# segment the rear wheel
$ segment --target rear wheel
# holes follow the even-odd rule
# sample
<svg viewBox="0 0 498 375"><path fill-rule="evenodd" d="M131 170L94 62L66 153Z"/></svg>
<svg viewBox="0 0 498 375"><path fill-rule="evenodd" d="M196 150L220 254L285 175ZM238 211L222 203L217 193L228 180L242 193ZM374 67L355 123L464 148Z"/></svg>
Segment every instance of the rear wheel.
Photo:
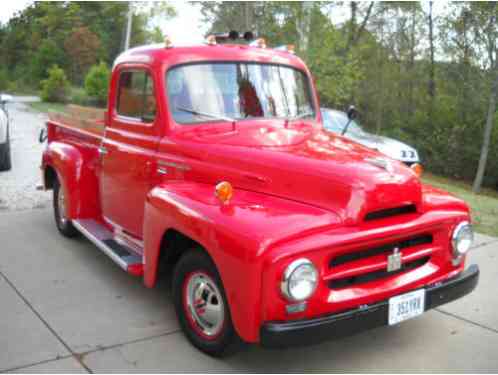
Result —
<svg viewBox="0 0 498 375"><path fill-rule="evenodd" d="M61 185L58 179L54 180L53 193L53 200L54 216L57 227L60 233L66 237L75 237L79 233L74 227L71 222L67 217L66 202L66 198L65 194L64 189Z"/></svg>
<svg viewBox="0 0 498 375"><path fill-rule="evenodd" d="M182 330L193 345L207 354L218 357L225 356L233 353L240 348L242 342L235 331L232 323L229 309L222 283L215 266L207 254L200 250L191 250L181 258L175 268L173 279L173 296L176 311Z"/></svg>
<svg viewBox="0 0 498 375"><path fill-rule="evenodd" d="M7 136L6 143L1 145L0 146L0 171L7 171L11 169L11 161L10 142L10 138L8 134Z"/></svg>

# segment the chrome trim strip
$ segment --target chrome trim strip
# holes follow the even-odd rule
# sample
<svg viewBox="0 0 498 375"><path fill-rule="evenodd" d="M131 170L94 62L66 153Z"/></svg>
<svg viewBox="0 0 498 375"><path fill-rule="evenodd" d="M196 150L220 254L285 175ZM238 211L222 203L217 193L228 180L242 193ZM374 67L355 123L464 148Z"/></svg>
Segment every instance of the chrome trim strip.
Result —
<svg viewBox="0 0 498 375"><path fill-rule="evenodd" d="M127 271L127 263L117 255L106 245L100 240L92 233L88 230L77 220L73 220L72 223L74 227L75 227L87 238L102 251L107 255L115 262L124 270Z"/></svg>
<svg viewBox="0 0 498 375"><path fill-rule="evenodd" d="M143 252L144 242L136 238L129 234L119 225L112 220L105 216L103 216L104 221L113 227L114 233L110 235L117 241L117 237L122 237L126 241L130 243L124 245L132 250L137 250L138 254L142 254ZM133 246L130 248L131 244Z"/></svg>

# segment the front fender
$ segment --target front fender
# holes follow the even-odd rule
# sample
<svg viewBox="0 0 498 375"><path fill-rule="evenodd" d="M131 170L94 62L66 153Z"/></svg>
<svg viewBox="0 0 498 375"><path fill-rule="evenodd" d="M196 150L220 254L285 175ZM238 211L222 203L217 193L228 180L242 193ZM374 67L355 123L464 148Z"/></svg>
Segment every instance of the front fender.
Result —
<svg viewBox="0 0 498 375"><path fill-rule="evenodd" d="M265 256L276 245L317 230L325 230L338 225L338 218L335 214L313 207L263 194L236 190L230 204L221 204L214 195L214 185L191 182L173 182L159 185L152 189L148 195L145 209L144 236L145 283L149 287L153 286L156 280L161 241L165 232L169 229L174 229L200 243L209 254L217 267L225 289L234 325L238 333L246 342L258 342L261 317L261 282Z"/></svg>
<svg viewBox="0 0 498 375"><path fill-rule="evenodd" d="M54 169L63 187L65 188L67 200L67 216L72 219L87 217L96 217L100 214L98 202L98 185L96 171L95 157L94 152L85 149L81 150L74 145L55 141L48 144L43 156L42 169L50 167Z"/></svg>

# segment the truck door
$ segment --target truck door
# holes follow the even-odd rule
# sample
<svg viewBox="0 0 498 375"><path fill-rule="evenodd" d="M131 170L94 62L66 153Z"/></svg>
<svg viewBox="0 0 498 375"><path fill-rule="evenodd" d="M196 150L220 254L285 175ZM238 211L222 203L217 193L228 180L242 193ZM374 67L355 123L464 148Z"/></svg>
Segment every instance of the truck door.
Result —
<svg viewBox="0 0 498 375"><path fill-rule="evenodd" d="M100 148L101 158L100 194L103 216L107 221L117 225L123 230L136 237L142 238L145 200L147 192L150 190L152 181L152 164L159 140L159 130L153 81L151 73L147 68L130 68L122 67L118 72L117 81L113 82L115 86L115 98L110 99L116 105L112 106L104 139Z"/></svg>

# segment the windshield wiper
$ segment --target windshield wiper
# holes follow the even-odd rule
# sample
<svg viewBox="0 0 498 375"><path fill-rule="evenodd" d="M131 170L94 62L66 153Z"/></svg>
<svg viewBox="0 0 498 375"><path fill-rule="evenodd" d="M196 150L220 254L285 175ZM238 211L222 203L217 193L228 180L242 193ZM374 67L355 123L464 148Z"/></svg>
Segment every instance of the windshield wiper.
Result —
<svg viewBox="0 0 498 375"><path fill-rule="evenodd" d="M197 115L208 117L225 121L235 123L236 120L232 118L223 115L212 113L195 110L195 109L176 106L175 108L181 111Z"/></svg>
<svg viewBox="0 0 498 375"><path fill-rule="evenodd" d="M292 120L299 119L306 117L313 116L315 115L314 111L308 111L303 113L302 113L292 118Z"/></svg>
<svg viewBox="0 0 498 375"><path fill-rule="evenodd" d="M285 126L287 129L289 122L304 118L304 117L313 116L315 115L314 111L309 111L302 113L293 117L289 117L285 118Z"/></svg>

